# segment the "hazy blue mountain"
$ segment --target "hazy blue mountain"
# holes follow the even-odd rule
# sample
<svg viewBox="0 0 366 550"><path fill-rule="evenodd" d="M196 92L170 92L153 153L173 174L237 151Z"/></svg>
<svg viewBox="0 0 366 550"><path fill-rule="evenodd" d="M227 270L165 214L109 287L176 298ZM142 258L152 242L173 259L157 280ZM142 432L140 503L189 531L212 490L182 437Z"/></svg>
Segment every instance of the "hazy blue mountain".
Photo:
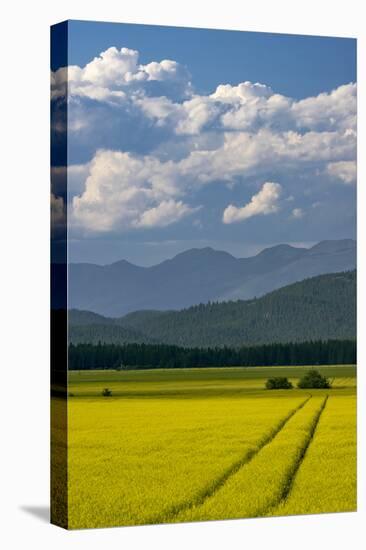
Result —
<svg viewBox="0 0 366 550"><path fill-rule="evenodd" d="M283 255L284 260L281 265L278 261L277 266L267 272L257 273L255 277L247 279L234 288L220 296L218 300L249 299L255 296L261 296L266 293L303 279L323 274L352 270L356 268L356 243L352 240L340 240L338 241L323 241L309 249L300 249L301 252L294 261L290 261L286 262L286 257ZM263 251L261 254L266 255L268 254L272 261L272 254L276 253L276 249L281 247L277 247ZM273 265L277 258L273 259Z"/></svg>
<svg viewBox="0 0 366 550"><path fill-rule="evenodd" d="M311 276L356 269L356 243L352 240L322 241L310 249L280 245L269 248L252 257L238 259L227 253L209 248L187 250L171 259L151 267L138 267L124 260L105 266L82 263L69 265L69 308L92 311L106 316L117 317L133 311L144 310L178 310L200 303L238 299L248 299L261 296L270 291Z"/></svg>
<svg viewBox="0 0 366 550"><path fill-rule="evenodd" d="M157 342L188 347L210 347L223 346L236 347L255 344L335 339L356 339L356 272L352 271L318 276L283 287L257 299L201 304L179 311L137 311L116 319L106 319L89 312L70 312L70 338L72 342L96 343L100 341L110 343L142 342L147 343Z"/></svg>

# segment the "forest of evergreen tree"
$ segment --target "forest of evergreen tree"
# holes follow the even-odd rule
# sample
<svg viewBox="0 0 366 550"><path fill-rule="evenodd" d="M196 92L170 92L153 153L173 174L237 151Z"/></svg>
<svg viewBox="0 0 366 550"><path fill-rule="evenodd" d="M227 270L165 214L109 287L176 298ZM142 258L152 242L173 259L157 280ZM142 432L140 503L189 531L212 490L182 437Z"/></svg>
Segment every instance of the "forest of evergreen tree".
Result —
<svg viewBox="0 0 366 550"><path fill-rule="evenodd" d="M121 345L99 343L95 345L91 344L70 344L68 352L68 370L118 369L181 368L206 367L243 366L310 365L345 364L356 364L356 342L352 340L333 340L321 341L315 341L287 343L277 343L237 348L224 347L220 348L185 348L177 346L160 344L143 344L133 343Z"/></svg>

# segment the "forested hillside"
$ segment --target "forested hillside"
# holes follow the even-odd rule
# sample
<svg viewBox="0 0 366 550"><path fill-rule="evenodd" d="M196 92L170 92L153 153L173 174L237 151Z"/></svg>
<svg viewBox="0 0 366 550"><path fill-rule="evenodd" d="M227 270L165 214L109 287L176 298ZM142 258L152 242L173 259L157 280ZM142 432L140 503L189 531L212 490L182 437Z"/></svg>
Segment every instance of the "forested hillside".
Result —
<svg viewBox="0 0 366 550"><path fill-rule="evenodd" d="M156 338L150 337L143 334L139 331L132 328L120 326L114 323L115 324L105 324L75 325L71 325L69 329L69 340L75 344L88 342L91 343L96 343L101 342L109 344L114 343L155 343L159 342Z"/></svg>
<svg viewBox="0 0 366 550"><path fill-rule="evenodd" d="M95 343L99 341L109 343L119 343L140 342L151 343L158 342L186 347L220 347L225 346L236 347L277 342L295 342L315 340L342 339L356 339L356 271L317 276L282 288L272 292L259 299L202 304L179 311L140 311L129 314L119 319L109 319L86 312L70 311L70 339L72 343L86 342Z"/></svg>

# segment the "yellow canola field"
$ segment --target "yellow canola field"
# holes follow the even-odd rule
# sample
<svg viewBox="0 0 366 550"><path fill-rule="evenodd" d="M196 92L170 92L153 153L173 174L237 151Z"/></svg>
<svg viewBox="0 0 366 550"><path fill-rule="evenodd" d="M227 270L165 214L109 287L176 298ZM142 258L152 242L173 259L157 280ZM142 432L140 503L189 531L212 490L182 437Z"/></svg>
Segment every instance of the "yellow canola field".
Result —
<svg viewBox="0 0 366 550"><path fill-rule="evenodd" d="M75 528L152 523L164 521L165 516L170 516L172 508L179 507L192 501L236 462L245 460L291 411L300 405L305 399L304 395L294 395L280 397L219 398L189 399L100 399L69 399L69 528Z"/></svg>
<svg viewBox="0 0 366 550"><path fill-rule="evenodd" d="M259 452L249 463L245 465L222 486L212 497L208 499L201 505L184 511L176 518L181 521L212 519L255 517L266 515L271 506L279 502L296 472L296 468L300 460L324 405L326 397L312 397L284 426L274 439Z"/></svg>
<svg viewBox="0 0 366 550"><path fill-rule="evenodd" d="M52 497L54 514L71 529L155 523L355 510L356 505L356 370L354 366L331 366L320 368L332 381L333 389L306 391L296 389L272 391L264 390L268 375L287 376L295 383L309 367L278 367L187 369L118 372L92 371L69 373L67 433L60 414L56 415L52 433L53 478ZM112 397L103 397L102 392L105 387L112 389ZM59 399L53 398L53 408L58 411ZM68 502L65 498L66 477Z"/></svg>
<svg viewBox="0 0 366 550"><path fill-rule="evenodd" d="M349 395L330 398L321 418L313 441L298 472L290 495L286 502L273 511L273 515L286 515L344 511L356 511L357 466L356 461L356 396Z"/></svg>

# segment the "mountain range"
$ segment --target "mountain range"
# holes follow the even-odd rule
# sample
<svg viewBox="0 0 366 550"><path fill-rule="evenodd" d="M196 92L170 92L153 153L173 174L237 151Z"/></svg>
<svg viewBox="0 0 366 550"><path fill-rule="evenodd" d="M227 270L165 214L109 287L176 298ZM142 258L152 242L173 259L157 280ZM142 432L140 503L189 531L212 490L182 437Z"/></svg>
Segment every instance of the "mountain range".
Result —
<svg viewBox="0 0 366 550"><path fill-rule="evenodd" d="M111 317L119 317L131 312L142 310L179 310L210 301L219 302L234 300L246 300L262 296L271 291L301 280L318 275L352 270L356 268L356 244L354 240L322 241L310 248L297 248L284 244L265 249L257 255L246 258L236 258L229 253L208 248L188 250L158 264L150 267L137 266L124 260L103 266L89 263L70 263L69 268L69 308L89 311Z"/></svg>
<svg viewBox="0 0 366 550"><path fill-rule="evenodd" d="M156 343L173 344L185 347L236 347L277 342L297 342L313 340L344 339L356 339L356 271L350 271L313 277L278 289L260 298L245 301L241 300L196 305L180 311L137 311L118 318L109 318L87 311L69 310L69 338L72 343L96 343L100 342L121 344L134 342L147 344Z"/></svg>

